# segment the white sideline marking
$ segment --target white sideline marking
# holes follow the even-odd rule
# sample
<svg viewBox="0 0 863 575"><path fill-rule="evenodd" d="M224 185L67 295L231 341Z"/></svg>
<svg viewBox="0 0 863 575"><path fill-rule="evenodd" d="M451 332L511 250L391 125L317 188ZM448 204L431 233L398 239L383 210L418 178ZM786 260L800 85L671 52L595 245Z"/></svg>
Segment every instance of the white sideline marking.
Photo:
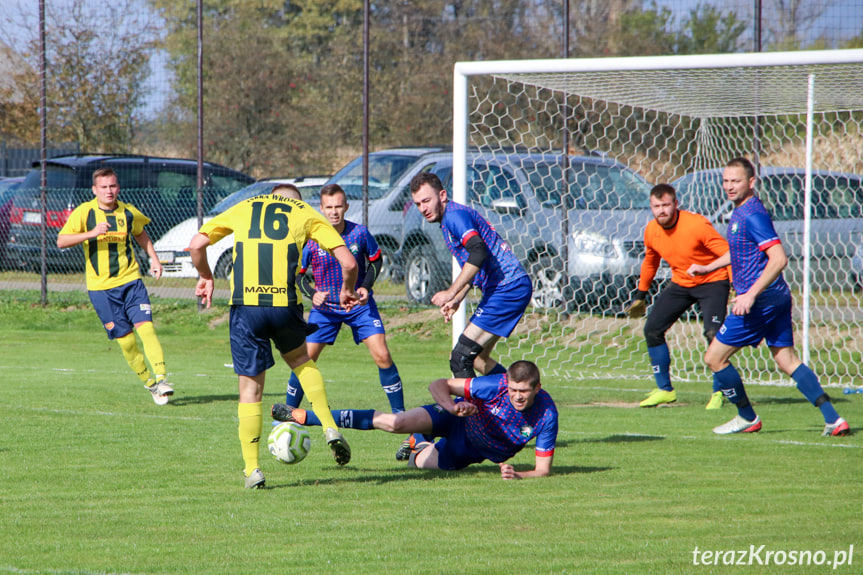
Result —
<svg viewBox="0 0 863 575"><path fill-rule="evenodd" d="M786 445L809 447L830 447L858 449L863 449L863 445L855 445L836 443L829 443L825 437L825 442L821 443L790 440L767 440L771 443ZM665 439L703 440L707 437L701 436L694 436L688 435L680 436L674 435L674 436L654 434L624 432L622 433L614 433L615 436L638 437ZM595 436L597 432L577 431L564 430L560 429L557 435L568 435Z"/></svg>
<svg viewBox="0 0 863 575"><path fill-rule="evenodd" d="M23 574L54 573L69 573L70 569L46 569L42 568L36 569L21 569L16 567L4 565L0 565L0 572ZM105 571L89 571L76 568L73 572L80 575L109 575ZM113 572L110 575L136 575L128 572Z"/></svg>
<svg viewBox="0 0 863 575"><path fill-rule="evenodd" d="M215 419L219 418L207 417L198 417L180 416L172 414L162 415L124 412L120 413L97 411L73 410L64 410L20 405L16 407L8 406L16 410L28 410L30 411L72 415L81 415L85 414L127 418L136 417L176 420L201 421Z"/></svg>

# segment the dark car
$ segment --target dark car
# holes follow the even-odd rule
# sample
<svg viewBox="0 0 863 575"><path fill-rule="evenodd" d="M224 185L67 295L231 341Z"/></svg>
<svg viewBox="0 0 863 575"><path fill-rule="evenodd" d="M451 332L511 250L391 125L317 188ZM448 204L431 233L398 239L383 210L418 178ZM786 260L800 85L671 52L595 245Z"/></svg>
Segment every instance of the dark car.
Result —
<svg viewBox="0 0 863 575"><path fill-rule="evenodd" d="M193 160L132 155L108 155L79 154L52 158L47 161L46 211L44 225L41 210L39 169L32 170L21 184L11 210L11 225L6 254L20 268L39 269L41 258L41 234L44 226L47 237L47 266L56 271L80 271L83 261L83 251L77 246L64 250L56 248L56 236L76 206L92 199L92 173L101 168L112 168L117 174L121 190L119 200L133 204L152 220L146 229L154 242L175 225L197 214L197 162ZM203 209L205 214L218 202L234 192L254 182L250 176L216 164L204 162Z"/></svg>
<svg viewBox="0 0 863 575"><path fill-rule="evenodd" d="M24 177L0 178L0 269L11 267L11 263L7 258L5 248L9 233L10 227L10 216L14 198Z"/></svg>
<svg viewBox="0 0 863 575"><path fill-rule="evenodd" d="M812 170L810 237L810 257L812 285L815 289L854 288L858 277L854 259L856 249L863 241L863 175L825 170ZM805 188L805 169L797 167L761 167L755 186L756 193L770 213L789 258L785 278L797 287L803 284L805 250L804 242ZM712 169L690 173L671 183L677 191L681 207L704 214L722 235L726 235L727 222L733 207L722 187L722 169Z"/></svg>

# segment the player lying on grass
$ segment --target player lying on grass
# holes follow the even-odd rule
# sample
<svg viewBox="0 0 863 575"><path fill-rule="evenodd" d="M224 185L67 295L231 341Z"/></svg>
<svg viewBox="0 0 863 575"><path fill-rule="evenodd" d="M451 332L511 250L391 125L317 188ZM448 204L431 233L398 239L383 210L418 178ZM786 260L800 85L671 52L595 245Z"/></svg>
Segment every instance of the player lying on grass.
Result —
<svg viewBox="0 0 863 575"><path fill-rule="evenodd" d="M365 430L376 429L398 434L413 434L405 443L409 451L408 466L426 469L458 470L487 459L499 464L502 479L515 479L548 476L551 470L558 428L558 414L552 397L541 388L539 369L532 362L521 360L512 364L506 373L470 378L437 379L430 384L429 390L435 403L398 413L388 413L371 410L332 410L332 416L343 427ZM284 404L275 404L272 411L275 420L296 422L305 425L322 425L313 411L289 408ZM516 471L512 465L504 463L524 448L536 436L536 467L529 471ZM441 438L433 444L431 438Z"/></svg>

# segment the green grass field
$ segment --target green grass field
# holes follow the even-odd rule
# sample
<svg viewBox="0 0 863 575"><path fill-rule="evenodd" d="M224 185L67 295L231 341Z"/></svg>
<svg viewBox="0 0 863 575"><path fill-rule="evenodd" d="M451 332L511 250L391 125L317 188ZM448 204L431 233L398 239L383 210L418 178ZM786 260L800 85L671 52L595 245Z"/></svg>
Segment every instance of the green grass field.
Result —
<svg viewBox="0 0 863 575"><path fill-rule="evenodd" d="M85 295L67 293L45 310L7 292L0 296L0 369L4 399L0 408L0 573L237 573L447 573L860 573L863 557L859 479L863 470L863 395L845 395L833 388L836 407L858 433L845 438L821 439L822 417L791 387L752 386L749 390L765 426L759 435L717 437L710 429L735 415L732 407L706 413L710 382L679 384L677 406L650 410L632 408L652 386L652 380L595 380L547 378L542 382L557 402L561 420L553 477L504 483L495 464L486 463L462 472L425 472L407 468L392 457L402 438L380 432L345 431L354 457L346 468L337 468L316 431L310 456L296 467L279 464L261 449L267 490L243 490L236 413L236 378L231 369L227 325L221 312L199 315L191 302L154 301L156 324L177 392L169 406L157 407L126 365L116 344L106 339ZM392 323L389 342L403 379L409 406L428 403L427 382L448 374L449 336L442 322L392 306L382 310ZM364 347L356 347L344 333L336 347L327 350L320 360L332 407L387 408L375 368ZM270 372L264 406L282 400L288 369L280 364ZM733 559L755 563L744 567L726 566L731 551L747 551ZM532 467L531 448L516 457L516 467Z"/></svg>

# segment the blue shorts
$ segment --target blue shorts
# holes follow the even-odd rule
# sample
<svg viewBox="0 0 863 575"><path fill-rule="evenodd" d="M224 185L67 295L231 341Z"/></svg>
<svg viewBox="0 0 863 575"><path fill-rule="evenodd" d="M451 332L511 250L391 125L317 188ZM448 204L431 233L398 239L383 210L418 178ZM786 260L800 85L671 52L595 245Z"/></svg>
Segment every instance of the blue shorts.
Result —
<svg viewBox="0 0 863 575"><path fill-rule="evenodd" d="M285 353L304 345L305 341L305 323L301 306L275 307L232 305L230 311L230 335L231 351L235 374L254 377L275 365L271 347L271 339L280 353Z"/></svg>
<svg viewBox="0 0 863 575"><path fill-rule="evenodd" d="M422 406L432 418L432 436L441 438L434 444L438 454L438 467L443 470L457 470L462 469L472 464L479 463L485 460L469 442L465 430L465 419L451 414L435 404Z"/></svg>
<svg viewBox="0 0 863 575"><path fill-rule="evenodd" d="M132 332L135 324L152 321L152 311L148 293L141 278L118 287L105 290L89 291L89 296L95 310L107 333L109 340L122 337Z"/></svg>
<svg viewBox="0 0 863 575"><path fill-rule="evenodd" d="M794 345L791 308L792 304L790 297L787 300L776 305L753 307L748 314L742 316L729 314L726 318L716 337L721 343L734 347L757 346L763 339L770 347L790 347Z"/></svg>
<svg viewBox="0 0 863 575"><path fill-rule="evenodd" d="M317 326L317 330L306 338L308 342L314 343L331 344L335 342L342 324L348 325L352 330L354 342L358 344L374 334L385 334L382 320L374 299L370 298L367 305L358 306L347 312L336 312L314 308L310 313L308 323Z"/></svg>
<svg viewBox="0 0 863 575"><path fill-rule="evenodd" d="M532 286L530 278L523 276L505 285L487 289L470 320L471 323L492 334L501 337L507 337L511 334L522 317L532 298Z"/></svg>

